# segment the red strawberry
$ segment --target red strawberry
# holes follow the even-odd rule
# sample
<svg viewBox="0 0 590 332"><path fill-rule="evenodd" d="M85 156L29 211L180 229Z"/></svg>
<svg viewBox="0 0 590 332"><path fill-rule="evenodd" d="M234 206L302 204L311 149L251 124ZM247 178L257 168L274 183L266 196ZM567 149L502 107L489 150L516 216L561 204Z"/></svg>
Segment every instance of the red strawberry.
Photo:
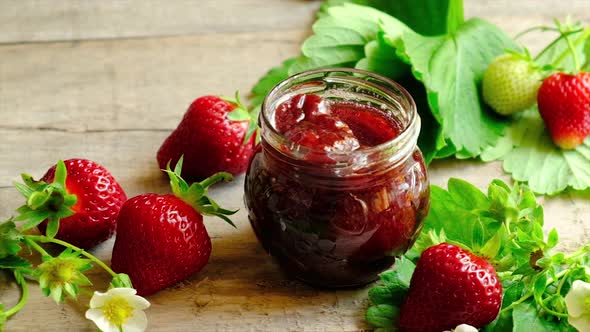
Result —
<svg viewBox="0 0 590 332"><path fill-rule="evenodd" d="M493 267L485 260L469 252L451 244L443 243L429 248L422 253L412 277L408 293L401 308L399 326L401 331L408 332L438 332L455 328L458 324L467 324L477 328L485 326L494 320L499 312L502 300L502 286Z"/></svg>
<svg viewBox="0 0 590 332"><path fill-rule="evenodd" d="M56 237L81 248L88 249L110 238L116 230L116 219L120 209L127 198L122 188L108 171L96 162L84 159L69 159L64 162L60 162L49 169L40 181L34 181L29 175L23 174L24 185L18 183L17 188L27 199L27 204L18 210L21 214L20 219L29 221L26 225L31 228L41 222L38 227L41 232L51 237Z"/></svg>
<svg viewBox="0 0 590 332"><path fill-rule="evenodd" d="M556 145L564 149L572 149L581 144L590 133L590 73L582 72L575 75L561 73L557 73L552 75L543 81L538 93L538 106L540 114Z"/></svg>
<svg viewBox="0 0 590 332"><path fill-rule="evenodd" d="M181 157L173 173L168 167L167 169L174 194L163 195L151 193L143 194L130 199L122 206L118 219L117 235L112 254L112 267L116 272L128 274L139 295L149 295L188 278L200 270L207 264L211 250L211 242L203 223L202 215L212 215L220 217L232 224L226 216L236 212L222 209L211 199L206 196L208 186L218 181L231 179L230 173L218 173L199 183L195 183L190 186L180 177L182 161Z"/></svg>
<svg viewBox="0 0 590 332"><path fill-rule="evenodd" d="M236 175L245 171L255 144L256 114L249 114L236 98L236 102L230 102L215 96L205 96L197 99L192 103L178 126L163 143L157 154L157 158L160 168L164 169L168 162L176 163L183 154L185 165L183 171L183 176L189 179L203 179L217 172L224 171Z"/></svg>

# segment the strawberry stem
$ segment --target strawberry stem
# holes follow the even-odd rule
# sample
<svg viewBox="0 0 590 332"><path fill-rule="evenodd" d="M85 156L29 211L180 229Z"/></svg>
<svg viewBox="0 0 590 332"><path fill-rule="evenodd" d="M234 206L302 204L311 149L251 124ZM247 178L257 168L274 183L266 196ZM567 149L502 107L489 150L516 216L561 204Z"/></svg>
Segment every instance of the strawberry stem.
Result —
<svg viewBox="0 0 590 332"><path fill-rule="evenodd" d="M513 39L518 39L527 34L534 31L543 31L541 32L550 31L559 31L556 28L547 26L536 26L529 28L522 31L515 35Z"/></svg>
<svg viewBox="0 0 590 332"><path fill-rule="evenodd" d="M28 287L22 276L19 271L14 271L15 278L20 286L21 290L21 297L19 301L15 306L8 310L3 313L6 319L7 318L15 314L23 308L28 299Z"/></svg>
<svg viewBox="0 0 590 332"><path fill-rule="evenodd" d="M55 236L58 231L60 219L73 215L75 212L71 209L77 201L76 195L68 194L66 187L67 170L64 162L61 159L56 165L54 179L53 183L48 183L41 181L35 181L30 175L26 174L21 175L23 183L14 183L15 187L26 199L26 203L16 210L20 213L14 220L26 221L21 228L21 232L35 227L45 220L49 220L47 227L46 234L50 237Z"/></svg>
<svg viewBox="0 0 590 332"><path fill-rule="evenodd" d="M46 257L50 257L52 256L34 241L27 236L24 236L24 242L29 246L34 249L42 255L42 256Z"/></svg>
<svg viewBox="0 0 590 332"><path fill-rule="evenodd" d="M208 187L222 180L228 182L234 178L230 173L222 172L217 173L206 179L200 182L196 182L190 185L181 177L181 173L183 160L183 156L181 156L172 172L169 162L165 171L169 176L171 187L174 195L178 197L190 205L202 215L217 216L236 228L235 224L226 216L235 214L238 210L227 210L222 208L211 198L207 196Z"/></svg>
<svg viewBox="0 0 590 332"><path fill-rule="evenodd" d="M447 16L447 34L451 34L455 33L458 28L464 23L464 7L463 0L451 0L449 4L449 8Z"/></svg>
<svg viewBox="0 0 590 332"><path fill-rule="evenodd" d="M581 67L580 68L580 63L578 55L578 53L575 48L569 35L570 35L569 31L571 31L569 26L563 26L560 22L556 20L555 22L559 30L559 33L564 36L566 42L571 53L573 57L574 64L576 71L579 71Z"/></svg>
<svg viewBox="0 0 590 332"><path fill-rule="evenodd" d="M206 179L199 183L206 188L215 183L222 181L228 182L232 180L233 178L231 174L226 172L219 172Z"/></svg>
<svg viewBox="0 0 590 332"><path fill-rule="evenodd" d="M578 33L584 31L584 29L574 29L576 30L571 30L560 34L559 36L546 46L543 50L538 53L534 60L536 61L540 59L543 55L551 49L559 42L567 36L573 34ZM563 54L559 57L557 59L553 64L555 66L559 64L563 59L567 53L566 53L564 54ZM559 30L557 29L553 29L551 30L559 32Z"/></svg>
<svg viewBox="0 0 590 332"><path fill-rule="evenodd" d="M43 243L52 243L57 244L66 248L68 248L86 257L99 266L107 272L113 277L117 277L117 273L116 273L102 261L86 251L80 248L69 243L55 238L51 238L47 236L39 235L25 235L25 240L36 241Z"/></svg>

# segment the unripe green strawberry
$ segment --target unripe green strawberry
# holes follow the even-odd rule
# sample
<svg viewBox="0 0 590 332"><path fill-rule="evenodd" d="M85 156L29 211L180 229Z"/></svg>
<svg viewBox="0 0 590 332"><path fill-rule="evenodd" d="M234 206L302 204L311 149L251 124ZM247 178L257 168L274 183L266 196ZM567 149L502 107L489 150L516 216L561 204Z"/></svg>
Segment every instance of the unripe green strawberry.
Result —
<svg viewBox="0 0 590 332"><path fill-rule="evenodd" d="M537 97L537 93L543 77L541 71L535 68L532 62L525 57L517 54L505 54L496 58L488 67L484 74L482 85L484 101L498 113L502 115L509 115L526 109L534 105Z"/></svg>

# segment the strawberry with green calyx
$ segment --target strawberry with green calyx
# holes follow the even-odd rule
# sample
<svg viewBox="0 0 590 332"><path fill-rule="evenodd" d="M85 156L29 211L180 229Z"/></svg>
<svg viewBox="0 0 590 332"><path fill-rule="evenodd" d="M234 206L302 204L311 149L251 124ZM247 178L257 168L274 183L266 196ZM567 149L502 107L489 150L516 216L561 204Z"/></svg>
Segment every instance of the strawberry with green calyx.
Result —
<svg viewBox="0 0 590 332"><path fill-rule="evenodd" d="M236 92L236 100L214 96L206 96L198 98L190 105L179 125L163 143L157 153L157 160L161 169L165 169L168 162L177 163L181 156L184 155L183 177L192 180L200 180L208 177L218 172L226 172L237 175L245 171L256 144L258 135L256 133L259 108L255 108L250 113L241 102Z"/></svg>
<svg viewBox="0 0 590 332"><path fill-rule="evenodd" d="M493 267L488 261L452 244L442 243L431 247L424 251L418 261L412 277L408 292L401 308L399 319L400 330L406 332L436 332L451 329L461 324L466 324L479 328L491 323L497 316L502 303L502 285Z"/></svg>
<svg viewBox="0 0 590 332"><path fill-rule="evenodd" d="M563 149L573 149L584 142L584 141L590 134L590 73L586 72L582 72L575 74L569 74L560 72L552 75L545 79L539 91L538 102L539 112L555 144Z"/></svg>
<svg viewBox="0 0 590 332"><path fill-rule="evenodd" d="M557 28L561 38L565 39L573 60L574 68L573 72L560 71L553 74L544 80L540 88L537 99L539 112L552 139L556 145L563 149L573 149L582 143L590 134L590 73L583 72L578 53L570 37L571 26L563 25L556 21Z"/></svg>
<svg viewBox="0 0 590 332"><path fill-rule="evenodd" d="M496 58L488 67L484 74L482 82L482 91L484 100L493 110L502 115L510 115L517 112L523 111L533 106L536 101L538 90L543 78L543 71L535 65L528 51L523 54L514 52L510 52Z"/></svg>
<svg viewBox="0 0 590 332"><path fill-rule="evenodd" d="M207 196L207 190L209 186L221 180L228 181L233 177L228 173L218 173L200 182L196 182L189 186L181 177L182 161L181 156L173 172L168 165L166 172L169 176L173 194L164 195L149 193L130 198L123 206L118 217L117 235L112 254L112 267L116 271L128 274L136 287L139 295L148 295L186 279L203 268L207 264L211 251L211 241L203 223L202 215L217 216L234 225L227 216L237 212L221 208L215 201Z"/></svg>
<svg viewBox="0 0 590 332"><path fill-rule="evenodd" d="M27 230L36 226L49 237L56 237L84 249L90 248L108 239L114 234L116 218L120 208L127 198L124 191L111 174L103 167L97 163L86 159L70 159L65 161L59 161L55 166L51 167L39 181L35 181L30 175L22 174L24 184L15 183L16 189L27 199L26 203L18 209L19 215L15 221L25 221L21 230Z"/></svg>
<svg viewBox="0 0 590 332"><path fill-rule="evenodd" d="M374 327L386 330L414 331L449 330L455 326L446 319L456 318L460 324L467 324L489 331L520 331L524 326L531 331L574 331L567 319L568 313L565 303L565 297L575 280L590 281L590 245L586 244L574 252L567 254L552 251L558 243L558 231L552 230L546 235L543 230L543 209L536 201L533 192L521 183L511 187L499 180L493 180L485 194L476 187L460 179L450 179L446 190L436 186L431 186L431 210L424 223L424 229L413 247L396 262L393 270L381 274L381 283L369 291L369 297L372 303L366 314L367 321ZM479 305L490 304L496 298L487 296L494 293L494 288L489 288L493 270L502 287L501 307L492 321L486 327L479 325L483 320L478 314L486 314L486 321L490 320L490 306L480 308L467 306L475 302ZM461 287L460 281L465 279L472 267L479 272L470 284ZM456 269L467 263L466 270ZM489 282L482 286L480 277ZM463 314L461 322L457 317ZM471 321L474 317L481 320ZM446 327L437 326L444 323Z"/></svg>

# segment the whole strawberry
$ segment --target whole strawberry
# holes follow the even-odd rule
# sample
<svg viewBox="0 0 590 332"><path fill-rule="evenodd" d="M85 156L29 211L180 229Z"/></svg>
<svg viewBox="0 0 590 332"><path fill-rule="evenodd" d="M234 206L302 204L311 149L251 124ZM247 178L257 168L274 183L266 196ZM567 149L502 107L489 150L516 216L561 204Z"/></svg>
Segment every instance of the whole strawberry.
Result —
<svg viewBox="0 0 590 332"><path fill-rule="evenodd" d="M526 109L534 105L537 97L537 93L542 80L542 73L534 67L533 62L524 55L514 54L505 54L498 57L489 65L484 74L482 84L483 99L493 110L502 115L509 115Z"/></svg>
<svg viewBox="0 0 590 332"><path fill-rule="evenodd" d="M254 111L251 115L240 102L236 94L236 101L231 102L215 96L206 96L198 98L191 104L179 125L164 142L157 153L157 160L161 169L165 168L168 162L176 163L184 154L184 167L182 175L188 179L203 179L216 173L224 171L236 175L245 172L255 144L256 116Z"/></svg>
<svg viewBox="0 0 590 332"><path fill-rule="evenodd" d="M200 270L207 264L211 251L211 242L203 223L202 215L212 215L220 217L233 225L226 216L236 212L222 209L211 199L206 196L207 188L212 184L221 180L231 180L230 173L219 173L199 183L195 183L190 186L180 177L182 162L181 157L173 173L168 166L167 171L174 194L163 195L151 193L144 194L131 198L123 205L118 218L117 235L112 254L112 267L116 272L128 274L139 295L149 295L188 278Z"/></svg>
<svg viewBox="0 0 590 332"><path fill-rule="evenodd" d="M399 324L400 330L404 332L438 332L455 328L458 324L467 324L478 328L487 325L495 319L499 312L502 301L502 286L493 267L485 260L454 245L443 243L429 248L422 253L412 277L407 295L401 308Z"/></svg>
<svg viewBox="0 0 590 332"><path fill-rule="evenodd" d="M108 239L114 234L116 227L116 219L122 205L127 199L125 192L113 177L104 167L93 161L82 159L70 159L65 161L61 161L49 169L43 177L38 181L33 180L31 176L26 174L21 175L25 184L16 184L17 188L27 199L27 204L19 208L20 215L17 219L28 220L25 224L25 228L31 228L38 224L39 230L48 236L63 240L83 249L88 249Z"/></svg>
<svg viewBox="0 0 590 332"><path fill-rule="evenodd" d="M590 133L590 73L582 72L574 75L563 73L557 73L550 76L544 80L539 90L538 99L538 106L540 114L555 144L563 149L572 149L581 144Z"/></svg>

